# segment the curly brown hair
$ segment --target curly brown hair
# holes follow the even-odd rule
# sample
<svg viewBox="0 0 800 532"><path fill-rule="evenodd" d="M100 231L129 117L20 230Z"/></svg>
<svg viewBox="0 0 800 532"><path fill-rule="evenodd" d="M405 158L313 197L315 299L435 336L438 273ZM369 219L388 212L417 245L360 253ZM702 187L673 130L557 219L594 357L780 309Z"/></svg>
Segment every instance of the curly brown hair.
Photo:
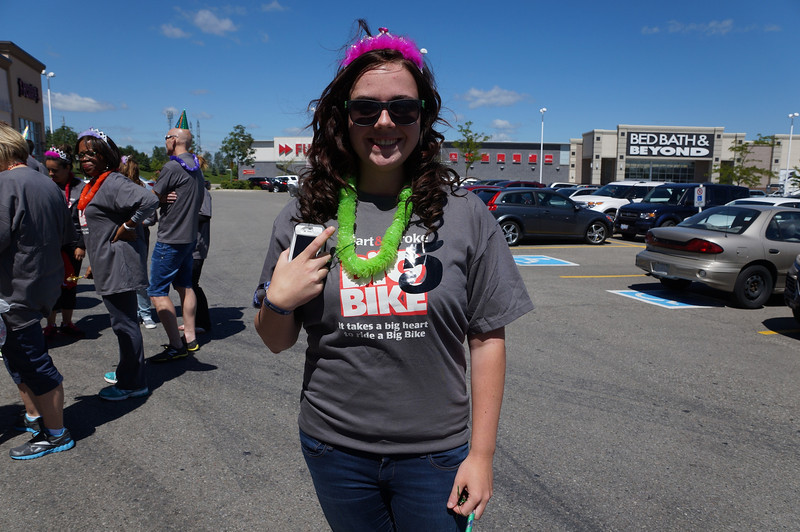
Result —
<svg viewBox="0 0 800 532"><path fill-rule="evenodd" d="M441 108L441 98L436 88L433 75L426 64L421 72L414 63L405 59L397 50L383 49L370 51L358 57L345 67L340 68L334 79L324 90L320 98L311 103L314 113L312 122L313 138L307 157L309 166L304 170L299 197L300 218L304 221L323 224L336 216L340 189L346 185L347 176L359 176L359 161L350 143L348 131L348 115L343 103L349 98L352 87L363 73L386 63L401 63L414 77L421 100L426 101L420 117L420 142L404 164L405 175L411 180L413 211L428 231L433 232L440 223L449 188L451 194L457 188L458 174L441 163L438 158L444 136L433 128L438 123L447 124L439 115ZM361 25L368 35L369 29Z"/></svg>

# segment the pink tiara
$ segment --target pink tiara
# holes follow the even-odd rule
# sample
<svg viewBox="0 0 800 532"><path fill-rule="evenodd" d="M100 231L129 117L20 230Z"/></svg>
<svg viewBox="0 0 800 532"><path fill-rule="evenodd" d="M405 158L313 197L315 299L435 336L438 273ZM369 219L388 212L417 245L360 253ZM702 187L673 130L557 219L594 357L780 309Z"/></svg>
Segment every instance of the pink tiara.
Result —
<svg viewBox="0 0 800 532"><path fill-rule="evenodd" d="M367 36L363 38L357 43L350 46L342 63L342 67L345 67L362 55L370 51L377 50L389 49L398 51L406 59L412 62L422 71L424 64L422 53L413 41L407 38L398 36L391 35L387 28L381 27L377 36Z"/></svg>
<svg viewBox="0 0 800 532"><path fill-rule="evenodd" d="M71 162L71 158L67 154L67 153L55 147L51 147L45 153L45 157L54 159L58 159L63 160L67 162Z"/></svg>

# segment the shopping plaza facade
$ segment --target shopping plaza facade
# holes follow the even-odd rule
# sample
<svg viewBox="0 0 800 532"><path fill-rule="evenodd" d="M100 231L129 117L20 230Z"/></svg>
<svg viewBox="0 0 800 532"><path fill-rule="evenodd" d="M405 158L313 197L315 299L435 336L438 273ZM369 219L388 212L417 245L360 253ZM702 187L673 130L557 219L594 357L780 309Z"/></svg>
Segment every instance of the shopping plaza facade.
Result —
<svg viewBox="0 0 800 532"><path fill-rule="evenodd" d="M545 184L560 182L601 185L615 180L632 179L680 182L718 181L720 167L740 164L731 148L746 142L746 133L727 133L723 127L702 127L647 125L619 125L614 129L594 129L564 143L542 142L483 142L477 161L467 164L462 153L453 146L453 139L444 143L440 158L463 177L540 181ZM22 132L28 129L28 138L34 142L36 157L44 151L44 104L42 81L45 65L10 41L0 41L0 119ZM255 165L239 167L239 177L271 177L289 173L298 174L306 164L306 157L312 138L308 137L277 137L271 140L254 141ZM800 166L800 135L794 135L795 149L791 150L789 134L775 134L773 144L752 145L745 164L758 167L771 173L772 177L763 178L759 188L780 183L787 170Z"/></svg>
<svg viewBox="0 0 800 532"><path fill-rule="evenodd" d="M40 159L44 151L44 100L42 92L42 73L46 66L12 42L8 41L0 41L0 121L6 122L22 133L28 128L28 138L34 142L34 155Z"/></svg>
<svg viewBox="0 0 800 532"><path fill-rule="evenodd" d="M570 139L569 143L511 142L486 142L482 144L478 160L468 165L462 153L454 147L452 141L445 141L442 150L441 158L462 176L483 179L495 178L549 183L560 182L601 185L612 181L628 179L681 182L711 182L719 180L718 168L743 163L730 148L746 143L746 133L726 133L723 127L698 127L639 125L618 125L615 130L597 129L584 133L581 138ZM269 177L289 173L299 173L305 165L312 137L278 137L272 140L254 142L256 164L240 168L240 177ZM794 134L795 149L789 162L789 134L775 134L773 144L752 145L745 164L769 171L774 177L763 179L758 189L778 183L788 168L800 167L800 139Z"/></svg>

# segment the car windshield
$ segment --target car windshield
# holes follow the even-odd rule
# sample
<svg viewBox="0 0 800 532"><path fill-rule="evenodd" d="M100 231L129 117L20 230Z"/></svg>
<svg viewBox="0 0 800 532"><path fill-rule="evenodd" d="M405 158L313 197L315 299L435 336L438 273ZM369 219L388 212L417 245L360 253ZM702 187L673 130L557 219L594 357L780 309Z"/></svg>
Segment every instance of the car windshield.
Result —
<svg viewBox="0 0 800 532"><path fill-rule="evenodd" d="M611 197L614 198L623 198L631 191L632 187L629 185L607 184L593 192L594 195Z"/></svg>
<svg viewBox="0 0 800 532"><path fill-rule="evenodd" d="M686 227L733 234L742 234L753 222L759 216L760 211L744 207L734 206L725 206L723 207L711 208L685 219L677 225L680 227Z"/></svg>
<svg viewBox="0 0 800 532"><path fill-rule="evenodd" d="M485 203L487 203L498 193L498 189L480 189L472 192L475 194Z"/></svg>
<svg viewBox="0 0 800 532"><path fill-rule="evenodd" d="M644 197L643 202L646 203L658 203L674 205L679 205L681 199L689 188L663 185L654 188Z"/></svg>

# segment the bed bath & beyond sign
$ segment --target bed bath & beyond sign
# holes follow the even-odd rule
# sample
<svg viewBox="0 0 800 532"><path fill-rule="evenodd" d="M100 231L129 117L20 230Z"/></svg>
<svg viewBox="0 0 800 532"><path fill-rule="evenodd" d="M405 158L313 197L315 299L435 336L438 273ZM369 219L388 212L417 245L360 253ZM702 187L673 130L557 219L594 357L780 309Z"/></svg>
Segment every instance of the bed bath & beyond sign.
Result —
<svg viewBox="0 0 800 532"><path fill-rule="evenodd" d="M707 158L712 156L713 148L713 136L708 134L690 133L636 133L632 132L628 134L627 151L627 156L651 156L674 157Z"/></svg>

